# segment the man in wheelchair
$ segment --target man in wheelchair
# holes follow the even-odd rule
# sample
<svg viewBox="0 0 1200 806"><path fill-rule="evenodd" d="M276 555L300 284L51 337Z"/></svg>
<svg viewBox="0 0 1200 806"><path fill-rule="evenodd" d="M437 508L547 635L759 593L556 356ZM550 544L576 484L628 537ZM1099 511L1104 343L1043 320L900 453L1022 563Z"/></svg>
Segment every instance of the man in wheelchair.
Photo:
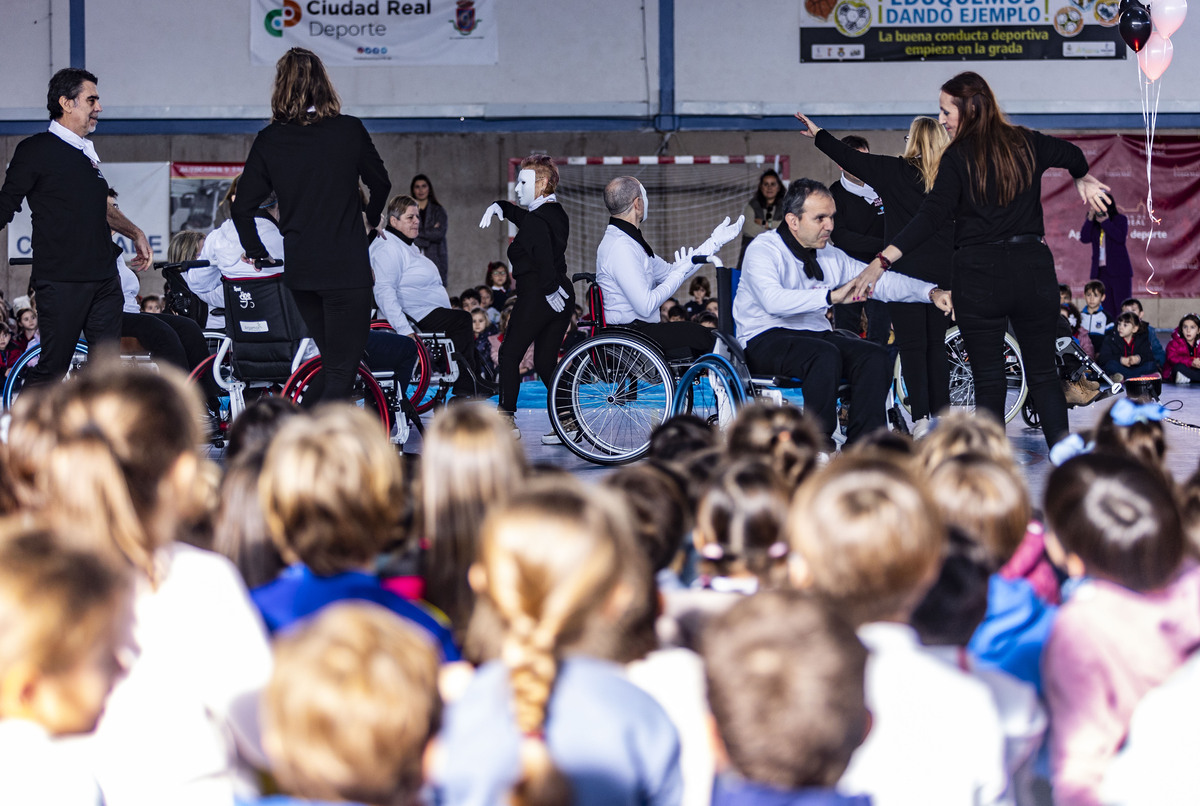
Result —
<svg viewBox="0 0 1200 806"><path fill-rule="evenodd" d="M848 444L886 424L885 403L893 371L886 349L845 331L833 331L825 313L830 305L849 300L846 286L866 265L828 243L836 210L827 186L808 178L792 181L783 202L785 226L759 234L748 247L742 263L741 279L732 308L739 342L744 347L751 372L800 378L805 408L817 417L825 434L831 434L836 424L836 405L839 385L844 378L849 382L851 403L847 431ZM873 288L871 296L886 302L930 302L950 313L950 293L932 284L886 271Z"/></svg>
<svg viewBox="0 0 1200 806"><path fill-rule="evenodd" d="M715 229L709 239L695 249L684 248L676 252L673 264L656 255L643 236L640 228L647 215L648 203L646 190L636 178L623 175L612 180L605 188L604 200L611 217L597 252L596 282L602 290L605 325L624 325L637 329L658 344L668 358L694 358L712 350L715 331L694 322L660 323L659 308L700 267L691 260L692 254L711 255L739 234L745 216L731 224L728 217Z"/></svg>

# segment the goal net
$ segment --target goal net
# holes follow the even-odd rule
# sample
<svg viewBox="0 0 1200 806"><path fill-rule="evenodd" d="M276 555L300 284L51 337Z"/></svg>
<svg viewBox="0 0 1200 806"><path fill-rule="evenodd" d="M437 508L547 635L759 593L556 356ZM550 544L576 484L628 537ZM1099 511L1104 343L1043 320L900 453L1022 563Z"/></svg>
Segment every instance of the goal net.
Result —
<svg viewBox="0 0 1200 806"><path fill-rule="evenodd" d="M595 271L596 252L610 217L603 203L603 190L611 179L624 175L635 176L647 190L649 214L641 229L655 253L670 261L678 248L699 246L726 216L735 221L756 191L762 171L773 167L785 182L789 179L789 158L783 155L751 155L743 156L711 156L571 157L555 159L561 177L556 196L569 216L571 230L567 253L568 273ZM740 235L717 253L726 267L737 265L741 244ZM520 158L509 159L509 198L513 195ZM684 303L688 289L682 287L675 297ZM712 277L711 268L701 272Z"/></svg>

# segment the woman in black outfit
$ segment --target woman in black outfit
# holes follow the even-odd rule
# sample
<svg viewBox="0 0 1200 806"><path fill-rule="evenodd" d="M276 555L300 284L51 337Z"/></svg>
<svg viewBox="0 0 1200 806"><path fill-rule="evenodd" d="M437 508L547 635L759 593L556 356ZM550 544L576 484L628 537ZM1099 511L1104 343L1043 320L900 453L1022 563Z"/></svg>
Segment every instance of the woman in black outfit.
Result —
<svg viewBox="0 0 1200 806"><path fill-rule="evenodd" d="M530 344L534 344L534 364L539 377L548 389L557 364L558 354L573 311L573 292L567 273L565 254L569 233L569 219L554 195L560 177L552 159L544 154L524 158L520 166L516 194L520 206L502 200L490 205L481 222L481 229L488 226L494 214L512 221L519 229L507 252L517 290L516 302L499 353L500 410L511 417L515 414L520 382L520 362Z"/></svg>
<svg viewBox="0 0 1200 806"><path fill-rule="evenodd" d="M448 285L448 247L445 239L447 234L448 220L447 212L438 201L430 180L423 174L417 174L410 182L410 196L418 202L420 225L419 233L414 242L418 249L436 265L443 285Z"/></svg>
<svg viewBox="0 0 1200 806"><path fill-rule="evenodd" d="M1004 335L1010 322L1022 353L1031 399L1041 418L1044 437L1050 447L1069 432L1066 404L1055 361L1055 334L1059 316L1059 295L1052 254L1045 244L1040 191L1040 176L1052 166L1068 169L1083 200L1097 210L1105 209L1108 188L1088 173L1088 162L1076 145L1007 122L985 80L974 72L963 72L941 86L939 118L952 139L943 156L935 184L913 220L874 259L848 290L849 296L868 295L882 271L933 236L947 218L956 218L952 289L955 312L971 362L977 405L1002 419L1005 404Z"/></svg>
<svg viewBox="0 0 1200 806"><path fill-rule="evenodd" d="M304 48L292 48L279 60L272 98L272 123L258 134L248 156L231 213L248 261L271 258L258 235L253 216L260 203L274 190L279 202L279 228L284 238L286 271L284 277L307 328L321 353L325 379L324 400L349 399L358 363L362 360L368 337L373 285L359 184L360 177L369 192L365 213L367 222L379 222L390 188L387 171L360 119L340 114L340 101L318 56Z"/></svg>
<svg viewBox="0 0 1200 806"><path fill-rule="evenodd" d="M890 241L911 221L935 182L941 156L950 139L938 121L928 117L918 117L911 122L904 153L898 157L865 153L848 146L798 112L795 116L806 125L805 136L815 137L816 146L842 168L871 185L884 201L885 242ZM902 364L915 433L920 434L928 425L930 416L949 406L949 363L944 341L951 320L935 306L912 303L886 303ZM951 288L954 225L947 219L932 237L895 264L895 271L947 288Z"/></svg>

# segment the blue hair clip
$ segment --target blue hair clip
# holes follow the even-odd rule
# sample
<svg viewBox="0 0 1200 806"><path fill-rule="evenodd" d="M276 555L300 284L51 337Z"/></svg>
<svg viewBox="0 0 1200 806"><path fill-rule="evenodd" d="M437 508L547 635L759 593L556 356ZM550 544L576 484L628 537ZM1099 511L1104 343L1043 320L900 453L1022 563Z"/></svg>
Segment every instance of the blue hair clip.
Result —
<svg viewBox="0 0 1200 806"><path fill-rule="evenodd" d="M1052 465L1059 466L1077 456L1090 453L1094 447L1094 443L1085 443L1084 439L1078 434L1071 434L1056 443L1050 450L1049 455Z"/></svg>
<svg viewBox="0 0 1200 806"><path fill-rule="evenodd" d="M1125 427L1130 427L1137 423L1161 422L1165 416L1166 410L1160 403L1154 401L1138 404L1127 398L1122 398L1115 403L1110 412L1110 417L1114 424Z"/></svg>

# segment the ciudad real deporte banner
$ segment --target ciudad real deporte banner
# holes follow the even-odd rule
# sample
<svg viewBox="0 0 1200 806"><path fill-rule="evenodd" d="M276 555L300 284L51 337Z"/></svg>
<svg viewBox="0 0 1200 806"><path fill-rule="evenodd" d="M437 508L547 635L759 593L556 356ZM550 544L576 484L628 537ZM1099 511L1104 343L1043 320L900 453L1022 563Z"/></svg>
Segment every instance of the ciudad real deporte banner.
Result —
<svg viewBox="0 0 1200 806"><path fill-rule="evenodd" d="M1124 59L1126 50L1118 32L1120 0L804 0L801 16L800 62L845 61L977 61L1019 59L1031 60L1089 58Z"/></svg>
<svg viewBox="0 0 1200 806"><path fill-rule="evenodd" d="M356 66L493 65L498 63L496 0L249 0L251 63L257 65L272 65L291 47L302 47L314 51L328 66Z"/></svg>

